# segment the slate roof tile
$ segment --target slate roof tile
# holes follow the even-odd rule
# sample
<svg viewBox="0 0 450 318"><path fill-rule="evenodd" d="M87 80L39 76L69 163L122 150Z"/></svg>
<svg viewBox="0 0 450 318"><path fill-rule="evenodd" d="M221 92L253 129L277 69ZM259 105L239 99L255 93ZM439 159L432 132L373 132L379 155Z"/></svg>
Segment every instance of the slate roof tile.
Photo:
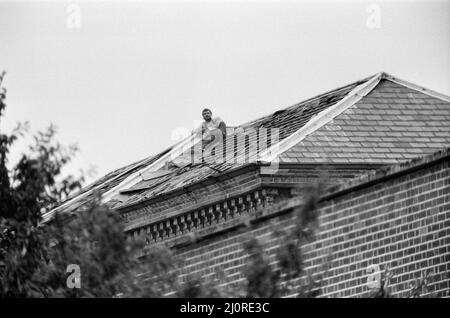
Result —
<svg viewBox="0 0 450 318"><path fill-rule="evenodd" d="M323 140L326 135L330 141L343 141L331 136L329 132L334 131L345 135L349 140L345 140L347 144L327 154L327 158L344 158L345 154L352 153L350 142L359 142L363 149L359 151L366 151L370 158L380 159L385 158L403 160L415 157L420 153L427 154L446 147L450 144L450 103L444 100L429 96L388 80L382 80L374 90L349 109L334 119L333 125L327 124L304 139L304 141L314 142L317 147L319 142L325 147ZM361 162L368 162L367 158L361 157ZM321 139L316 137L320 133ZM347 156L353 160L354 156Z"/></svg>

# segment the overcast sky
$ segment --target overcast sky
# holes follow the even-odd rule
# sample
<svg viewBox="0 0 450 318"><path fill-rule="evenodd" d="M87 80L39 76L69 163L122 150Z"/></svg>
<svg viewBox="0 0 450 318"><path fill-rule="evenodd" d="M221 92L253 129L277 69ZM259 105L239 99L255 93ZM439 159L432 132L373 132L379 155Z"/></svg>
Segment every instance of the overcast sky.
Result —
<svg viewBox="0 0 450 318"><path fill-rule="evenodd" d="M182 127L191 130L201 118L201 110L208 106L229 125L237 125L289 106L310 97L379 72L384 71L425 87L450 95L450 1L355 2L246 1L144 2L106 2L0 1L0 69L8 71L4 84L8 90L6 116L1 123L1 130L10 129L19 121L29 120L33 129L43 129L53 122L59 127L58 139L65 144L77 142L81 150L70 171L95 165L98 177L112 170L156 153L170 146L173 131ZM24 149L20 143L15 149L14 157Z"/></svg>

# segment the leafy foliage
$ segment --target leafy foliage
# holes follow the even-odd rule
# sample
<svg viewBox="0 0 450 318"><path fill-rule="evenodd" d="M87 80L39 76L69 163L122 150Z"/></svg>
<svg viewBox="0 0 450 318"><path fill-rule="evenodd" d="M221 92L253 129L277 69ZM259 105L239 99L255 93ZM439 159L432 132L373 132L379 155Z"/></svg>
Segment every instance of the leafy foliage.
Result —
<svg viewBox="0 0 450 318"><path fill-rule="evenodd" d="M11 176L6 166L10 146L15 142L22 132L19 126L10 136L0 133L0 279L2 283L0 287L0 296L15 296L22 297L35 294L39 288L34 279L34 269L39 267L47 255L42 231L38 226L40 219L41 206L51 201L47 193L54 185L54 180L43 157L37 153L33 153L28 157L24 155L12 171ZM0 119L5 108L5 96L6 92L5 88L0 88ZM46 146L36 144L33 150L39 149ZM2 83L5 73L3 72L0 78L0 84Z"/></svg>
<svg viewBox="0 0 450 318"><path fill-rule="evenodd" d="M171 282L175 282L175 278L171 269L174 265L168 251L152 251L145 256L146 260L139 259L140 253L143 247L143 242L130 243L126 242L120 217L115 213L102 206L94 205L86 211L69 221L57 214L51 226L47 227L46 240L54 243L49 250L49 258L52 262L41 268L39 274L41 286L46 286L45 296L78 297L119 297L137 296L158 297L171 288ZM69 264L77 264L81 270L81 288L67 289L66 282L67 276L66 269Z"/></svg>
<svg viewBox="0 0 450 318"><path fill-rule="evenodd" d="M319 183L305 190L304 201L303 205L294 211L295 219L295 227L289 231L277 229L273 230L273 235L277 238L281 245L278 249L275 260L272 265L262 243L258 239L253 238L244 245L249 255L250 259L246 272L247 283L247 297L280 297L290 295L294 295L298 297L317 297L320 293L320 281L309 276L306 276L308 283L304 285L299 284L299 278L304 274L303 267L303 263L302 246L312 240L316 229L318 225L318 219L317 210L320 197L323 190L323 184Z"/></svg>
<svg viewBox="0 0 450 318"><path fill-rule="evenodd" d="M20 125L9 135L0 132L0 297L69 297L162 296L166 291L174 288L175 278L173 269L175 264L168 250L153 250L144 256L139 254L142 250L142 242L130 244L126 242L122 223L118 215L94 202L88 210L74 216L65 214L56 216L49 224L42 224L41 213L51 208L63 200L72 192L80 188L84 178L62 177L62 169L71 159L77 150L76 146L65 147L54 141L56 129L53 125L43 132L39 132L33 137L34 143L10 171L7 167L7 159L11 147L17 139L26 133L26 125ZM66 282L68 274L65 269L71 264L77 264L82 270L82 288L67 288ZM5 102L6 90L1 87L0 94L0 120L3 115L6 106ZM5 75L4 71L0 77L0 88Z"/></svg>
<svg viewBox="0 0 450 318"><path fill-rule="evenodd" d="M393 276L393 272L388 268L390 267L386 267L384 271L385 272L381 274L379 285L379 289L378 287L372 294L372 298L392 298L392 295L390 291L390 282Z"/></svg>
<svg viewBox="0 0 450 318"><path fill-rule="evenodd" d="M422 271L420 277L411 282L409 286L410 288L408 292L408 298L427 298L436 297L436 295L432 293L429 293L429 284L432 280L433 272ZM373 293L372 291L371 297L376 298L394 298L391 292L390 287L390 283L394 275L393 271L387 266L384 271L381 275L380 286Z"/></svg>

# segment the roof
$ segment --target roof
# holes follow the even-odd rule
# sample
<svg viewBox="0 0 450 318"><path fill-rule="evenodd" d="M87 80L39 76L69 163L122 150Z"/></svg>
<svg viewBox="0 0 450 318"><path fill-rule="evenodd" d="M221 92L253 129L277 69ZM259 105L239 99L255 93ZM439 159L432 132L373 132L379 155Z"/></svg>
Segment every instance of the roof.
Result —
<svg viewBox="0 0 450 318"><path fill-rule="evenodd" d="M195 136L189 137L161 153L115 171L107 175L69 199L61 205L59 209L79 207L91 199L96 192L102 195L104 201L118 208L135 204L147 199L171 192L248 164L245 160L238 160L248 156L249 145L257 144L256 155L256 163L271 162L278 159L284 163L374 163L394 163L409 159L447 147L450 143L450 98L446 96L396 78L386 73L380 73L322 94L240 126L241 130L254 129L255 133L245 138L237 137L236 133L227 136L227 141L233 140L237 145L227 149L227 155L233 152L230 160L220 163L207 164L200 162L192 162L179 165L176 160L190 154L199 141ZM267 135L265 129L279 128L278 140L271 140L271 134Z"/></svg>
<svg viewBox="0 0 450 318"><path fill-rule="evenodd" d="M281 162L324 162L343 163L362 162L373 163L377 162L395 163L414 158L422 154L431 154L450 145L450 105L448 101L431 97L421 92L413 91L407 87L383 78L373 90L350 108L310 135L305 138L280 156Z"/></svg>

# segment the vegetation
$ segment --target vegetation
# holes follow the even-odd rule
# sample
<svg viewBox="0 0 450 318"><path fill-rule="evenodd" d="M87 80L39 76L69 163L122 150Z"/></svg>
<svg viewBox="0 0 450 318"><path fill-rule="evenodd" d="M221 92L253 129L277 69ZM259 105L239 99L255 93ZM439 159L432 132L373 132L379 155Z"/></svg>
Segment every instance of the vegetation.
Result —
<svg viewBox="0 0 450 318"><path fill-rule="evenodd" d="M420 276L420 277L416 279L410 284L409 288L410 287L407 298L430 298L437 297L434 293L430 293L429 288L429 283L431 282L433 273L432 271L423 271ZM380 282L379 286L370 296L374 298L393 298L390 288L390 284L391 280L394 276L393 272L387 266L381 276Z"/></svg>

